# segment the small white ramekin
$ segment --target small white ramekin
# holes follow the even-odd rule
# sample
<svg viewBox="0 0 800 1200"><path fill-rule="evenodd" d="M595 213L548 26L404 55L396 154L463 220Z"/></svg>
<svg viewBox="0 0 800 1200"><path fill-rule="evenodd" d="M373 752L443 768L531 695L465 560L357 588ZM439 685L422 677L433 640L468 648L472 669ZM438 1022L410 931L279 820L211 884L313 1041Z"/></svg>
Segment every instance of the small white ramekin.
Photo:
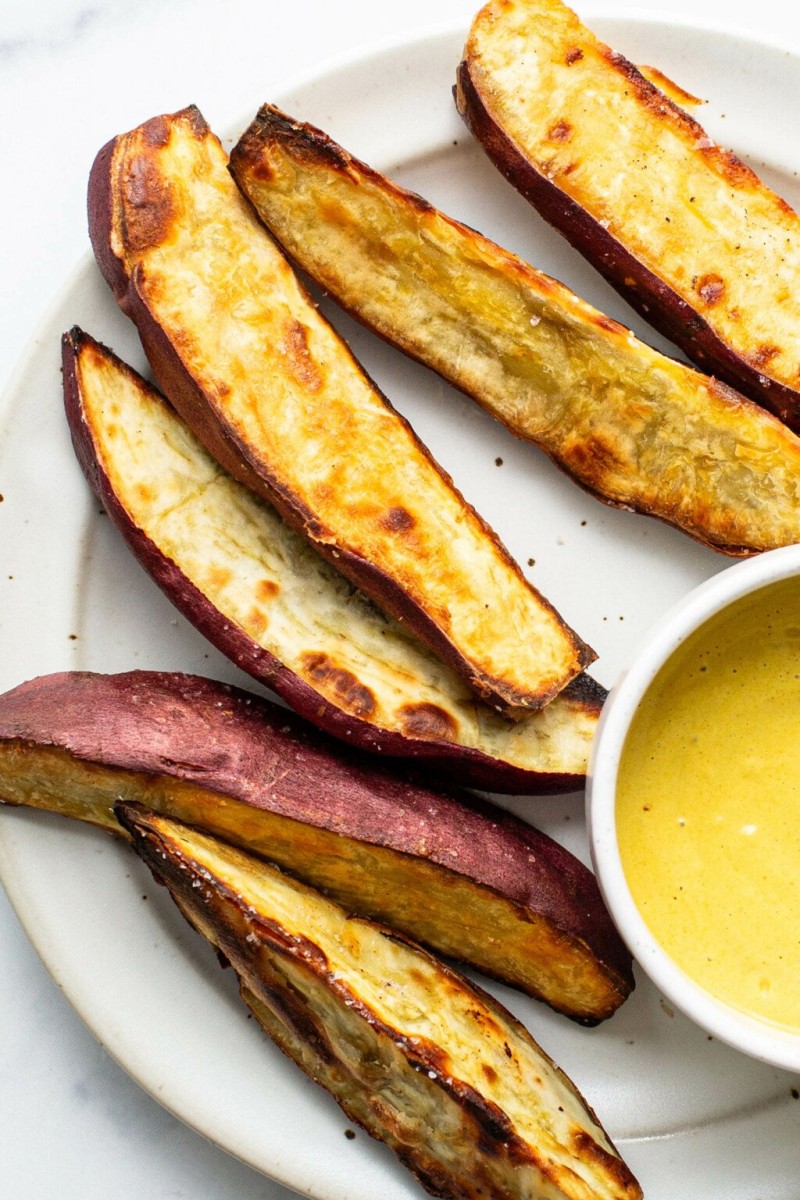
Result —
<svg viewBox="0 0 800 1200"><path fill-rule="evenodd" d="M727 568L688 594L652 629L637 657L612 690L603 710L594 745L587 787L587 818L593 863L605 901L620 932L641 967L670 1002L715 1037L753 1057L790 1070L800 1071L800 1034L793 1034L747 1015L718 1000L680 969L650 932L635 903L624 874L616 834L615 806L618 770L623 747L634 714L655 676L682 642L710 618L743 597L800 574L800 545L769 552Z"/></svg>

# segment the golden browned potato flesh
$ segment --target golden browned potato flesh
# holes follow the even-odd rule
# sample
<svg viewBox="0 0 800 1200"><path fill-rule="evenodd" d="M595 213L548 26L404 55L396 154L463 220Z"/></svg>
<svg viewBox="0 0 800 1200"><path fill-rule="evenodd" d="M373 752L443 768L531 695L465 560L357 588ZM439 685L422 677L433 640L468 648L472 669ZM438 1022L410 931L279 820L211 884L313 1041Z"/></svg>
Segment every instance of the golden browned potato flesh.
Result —
<svg viewBox="0 0 800 1200"><path fill-rule="evenodd" d="M229 177L225 152L195 108L155 119L110 143L97 157L90 182L90 227L97 258L123 309L135 320L161 389L224 467L268 500L336 566L390 614L402 620L487 701L510 713L541 708L595 657L528 582L509 554L362 369L304 292L293 271Z"/></svg>
<svg viewBox="0 0 800 1200"><path fill-rule="evenodd" d="M434 958L385 927L356 917L278 870L177 823L130 806L116 809L143 860L170 890L184 915L235 968L244 998L266 1031L310 1077L329 1091L349 1116L391 1147L428 1190L440 1197L509 1200L636 1200L642 1191L576 1088L506 1009Z"/></svg>
<svg viewBox="0 0 800 1200"><path fill-rule="evenodd" d="M595 681L581 675L540 711L511 722L477 699L467 684L394 619L386 616L280 518L276 510L227 474L159 393L103 346L75 328L64 339L63 375L66 410L77 455L89 482L140 562L173 602L223 653L316 725L354 745L382 754L418 758L455 780L491 790L532 794L574 790L582 785L605 692Z"/></svg>
<svg viewBox="0 0 800 1200"><path fill-rule="evenodd" d="M264 106L231 155L236 180L287 253L360 320L459 387L521 437L538 445L580 484L606 502L661 518L717 550L740 556L800 541L800 440L770 414L718 382L653 350L560 284L364 165L313 127L292 121L273 107Z"/></svg>
<svg viewBox="0 0 800 1200"><path fill-rule="evenodd" d="M651 68L640 70L597 38L561 0L491 0L478 14L470 32L458 78L458 106L483 147L505 176L596 266L641 314L680 346L690 358L800 430L800 217L732 152L718 145L686 110L669 81Z"/></svg>
<svg viewBox="0 0 800 1200"><path fill-rule="evenodd" d="M41 808L120 832L112 810L116 800L125 799L186 822L287 868L352 911L382 920L410 936L538 998L582 1024L592 1025L612 1015L634 987L631 957L610 919L592 872L557 842L502 809L469 794L432 787L374 757L345 748L281 707L207 679L172 673L134 672L112 675L77 672L40 677L0 696L0 803Z"/></svg>

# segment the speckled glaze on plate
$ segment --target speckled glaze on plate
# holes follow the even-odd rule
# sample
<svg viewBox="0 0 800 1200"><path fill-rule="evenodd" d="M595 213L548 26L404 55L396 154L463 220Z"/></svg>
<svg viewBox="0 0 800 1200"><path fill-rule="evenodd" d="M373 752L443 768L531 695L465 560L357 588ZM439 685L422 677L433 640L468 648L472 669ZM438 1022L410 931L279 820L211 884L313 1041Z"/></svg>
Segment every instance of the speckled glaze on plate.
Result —
<svg viewBox="0 0 800 1200"><path fill-rule="evenodd" d="M126 849L94 831L40 813L0 812L0 870L4 885L48 969L104 1046L158 1101L230 1152L291 1187L326 1200L397 1200L422 1193L389 1152L365 1138L345 1139L346 1120L332 1101L297 1072L248 1020L231 979ZM66 668L120 670L141 667L195 671L251 686L175 613L127 552L89 494L72 453L60 405L59 335L76 322L140 368L144 365L133 329L118 312L92 261L80 265L45 319L2 404L0 446L6 536L0 590L0 685L4 690L33 675ZM596 1030L581 1029L500 986L491 987L575 1081L608 1129L651 1200L694 1194L706 1200L795 1200L800 1163L795 1077L728 1050L672 1010L641 975L637 991L613 1019ZM515 440L470 402L326 306L367 367L541 589L600 655L596 676L609 685L631 659L647 628L686 592L727 563L655 521L606 508L582 493L535 450ZM464 33L457 31L358 60L273 100L293 115L315 122L355 153L556 277L660 348L670 351L494 171L458 121L450 94ZM774 116L795 110L800 61L777 49L701 28L645 21L596 20L597 32L634 61L654 63L692 93L713 98L699 116L711 133L749 159L792 203L800 200L795 122ZM581 795L508 804L587 859Z"/></svg>

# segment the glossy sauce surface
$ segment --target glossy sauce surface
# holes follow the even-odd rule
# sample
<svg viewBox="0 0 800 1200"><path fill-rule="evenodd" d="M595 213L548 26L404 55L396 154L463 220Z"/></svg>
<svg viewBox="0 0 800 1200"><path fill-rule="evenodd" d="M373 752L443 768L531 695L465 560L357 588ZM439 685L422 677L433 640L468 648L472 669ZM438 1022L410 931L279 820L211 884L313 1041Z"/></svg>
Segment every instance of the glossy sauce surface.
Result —
<svg viewBox="0 0 800 1200"><path fill-rule="evenodd" d="M735 1008L782 1027L800 1031L800 580L789 580L744 598L712 619L683 644L662 669L646 695L632 723L622 755L617 792L617 832L624 870L636 904L654 935L680 967L706 989Z"/></svg>

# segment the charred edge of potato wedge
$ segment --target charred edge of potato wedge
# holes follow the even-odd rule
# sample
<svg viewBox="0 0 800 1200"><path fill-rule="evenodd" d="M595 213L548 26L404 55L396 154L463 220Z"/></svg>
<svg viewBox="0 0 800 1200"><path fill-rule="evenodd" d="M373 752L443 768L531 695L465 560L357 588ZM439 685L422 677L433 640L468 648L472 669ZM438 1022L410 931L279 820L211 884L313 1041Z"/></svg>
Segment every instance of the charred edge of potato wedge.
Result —
<svg viewBox="0 0 800 1200"><path fill-rule="evenodd" d="M115 810L142 859L173 896L185 918L231 963L239 978L242 994L264 1029L301 1068L335 1097L347 1114L395 1150L424 1186L440 1197L523 1196L640 1198L638 1185L575 1086L552 1062L519 1022L490 997L413 944L374 922L348 916L345 910L273 868L187 828L133 806L119 805Z"/></svg>
<svg viewBox="0 0 800 1200"><path fill-rule="evenodd" d="M116 830L112 807L117 799L137 801L278 863L356 912L376 917L446 954L533 995L578 1022L591 1025L611 1015L634 987L631 957L610 920L593 874L563 847L529 825L475 796L431 788L327 737L285 709L234 688L199 677L155 672L132 672L110 676L76 672L37 678L0 697L0 796L7 803L42 808Z"/></svg>
<svg viewBox="0 0 800 1200"><path fill-rule="evenodd" d="M723 554L742 556L800 541L800 440L774 417L722 384L653 350L562 285L358 161L314 127L293 121L272 106L264 106L231 153L231 171L271 232L298 263L359 320L463 390L517 435L536 444L579 484L605 503L657 517Z"/></svg>
<svg viewBox="0 0 800 1200"><path fill-rule="evenodd" d="M544 709L512 723L478 701L465 683L396 623L381 613L277 516L277 512L224 473L174 411L150 385L95 340L75 327L62 340L65 408L76 454L88 481L140 563L180 611L223 653L318 727L360 748L385 755L418 758L453 781L502 792L548 795L581 787L605 691L588 676L573 681Z"/></svg>
<svg viewBox="0 0 800 1200"><path fill-rule="evenodd" d="M318 311L228 175L224 151L196 109L154 119L120 137L98 154L89 184L90 232L97 260L121 307L135 322L160 387L220 463L240 481L266 498L340 570L388 613L403 622L487 702L512 717L543 707L596 656L526 579L501 542L463 497L402 418L382 395Z"/></svg>
<svg viewBox="0 0 800 1200"><path fill-rule="evenodd" d="M754 204L761 206L777 240L800 244L800 218L733 153L715 144L698 122L674 101L669 88L658 88L652 68L644 72L598 40L560 0L523 0L501 5L493 0L476 16L457 75L456 104L468 127L501 173L608 281L643 318L666 335L704 370L713 373L800 433L800 397L797 356L791 356L791 338L781 368L774 324L759 320L758 314L796 304L800 273L795 253L793 294L772 269L755 290L742 262L742 244ZM686 196L673 205L670 188L638 200L646 177L631 164L639 158L638 149L619 162L618 176L624 178L631 208L614 208L575 184L575 164L592 166L593 157L562 163L562 152L581 122L600 145L626 144L630 128L620 116L619 136L611 122L612 93L589 109L574 95L575 113L553 109L549 87L540 105L541 128L536 133L521 112L534 95L529 83L535 72L521 69L504 85L482 64L483 49L512 35L518 63L535 61L539 42L549 63L563 65L577 77L588 60L599 64L612 88L621 82L634 123L649 136L648 177L666 178L654 169L669 139L681 148L668 165L675 184L684 181ZM639 245L642 212L652 200L674 236L670 257L653 243ZM693 194L702 180L740 202L740 221L725 234L729 201L703 206ZM720 321L720 310L727 306L725 292L739 278L745 303L730 301L730 320ZM686 228L676 226L689 196L694 213ZM548 153L542 154L536 146L545 124ZM797 312L786 319L788 328L799 326ZM755 307L747 314L747 294L753 292ZM520 37L518 13L525 15L526 25ZM603 93L596 78L591 79L593 94ZM591 124L593 116L603 120L603 131Z"/></svg>

